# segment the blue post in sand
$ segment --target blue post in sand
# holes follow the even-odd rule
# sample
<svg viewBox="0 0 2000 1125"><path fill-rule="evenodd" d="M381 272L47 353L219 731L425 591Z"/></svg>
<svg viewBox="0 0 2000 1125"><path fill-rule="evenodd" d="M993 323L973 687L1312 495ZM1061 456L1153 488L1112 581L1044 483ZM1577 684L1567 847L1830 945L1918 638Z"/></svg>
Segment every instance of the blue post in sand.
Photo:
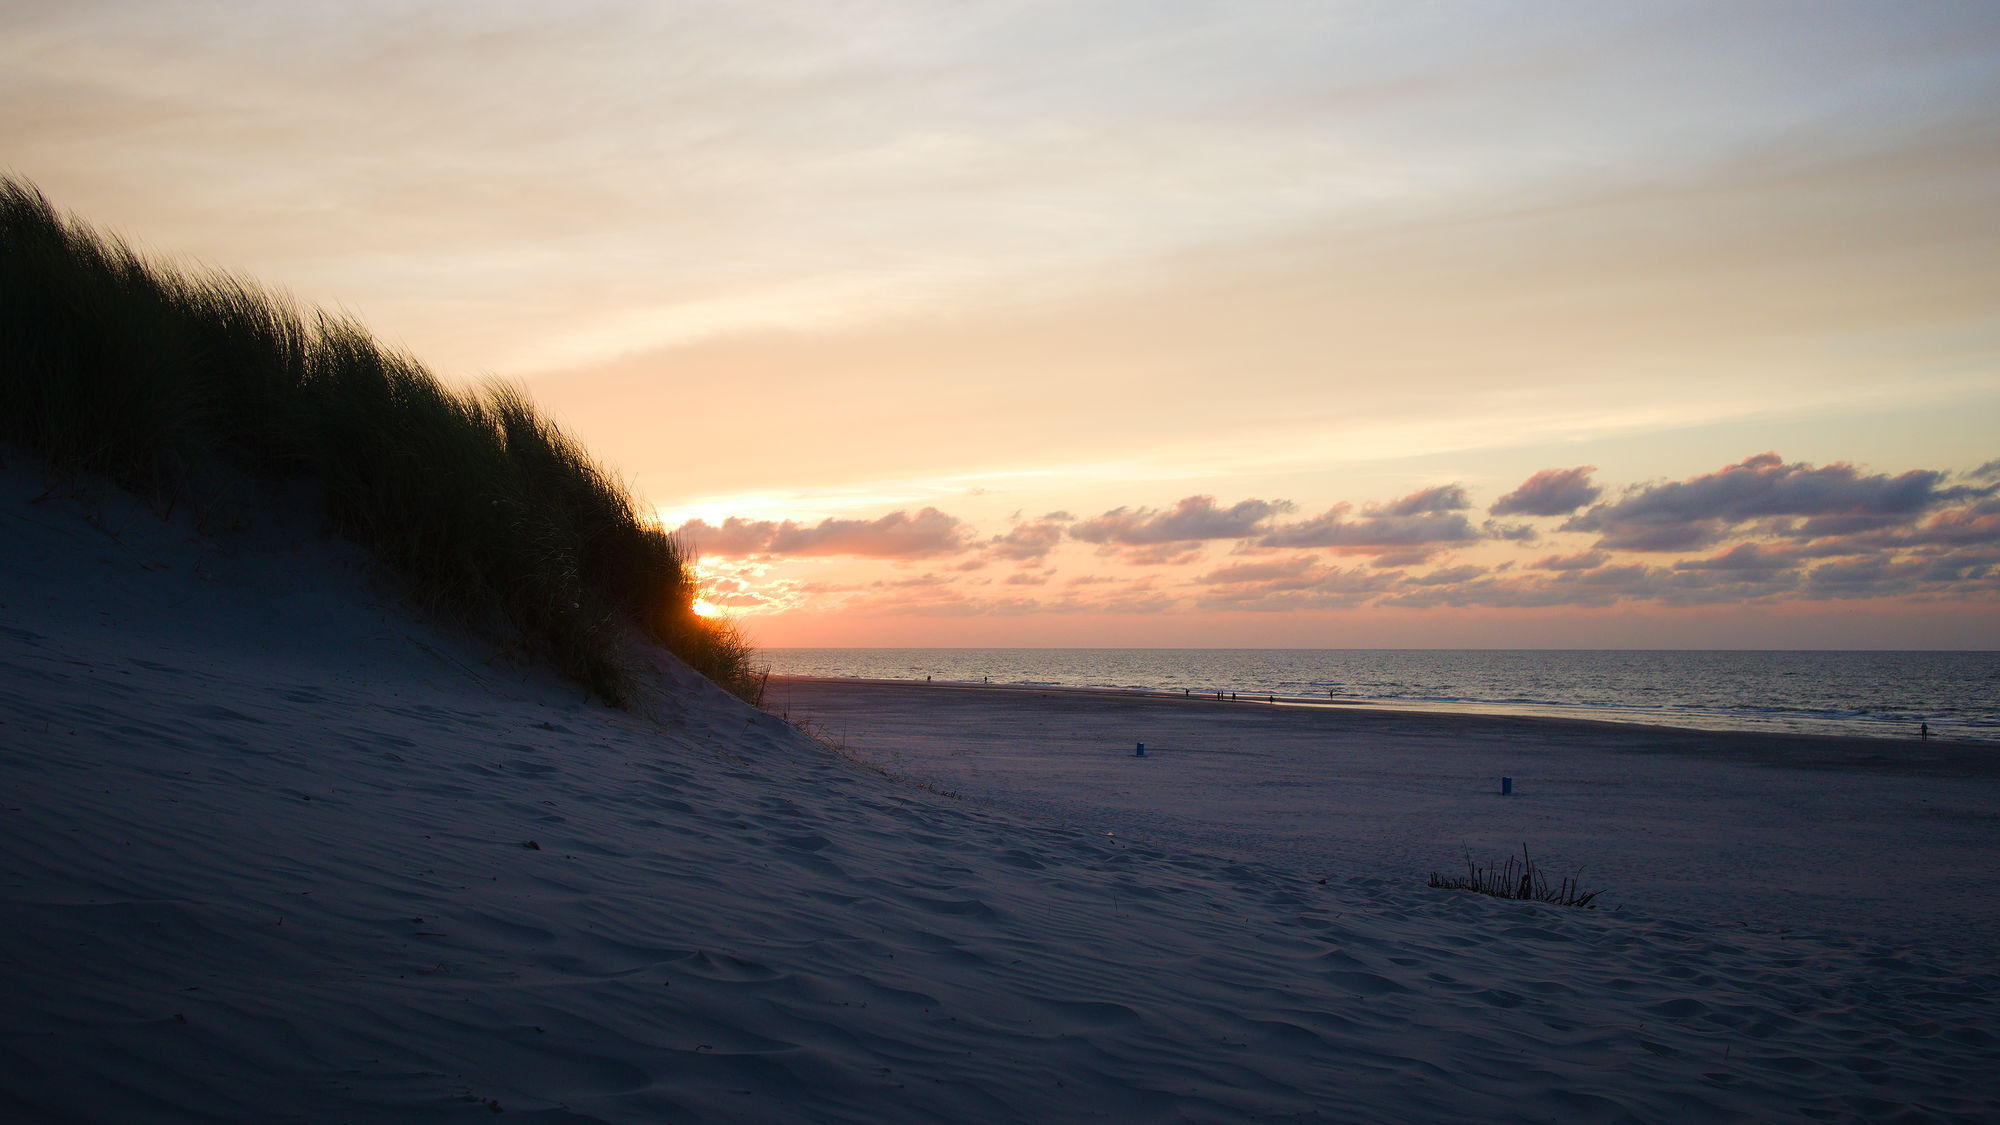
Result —
<svg viewBox="0 0 2000 1125"><path fill-rule="evenodd" d="M1513 788L1513 778L1503 776L1501 779L1501 795L1511 795Z"/></svg>
<svg viewBox="0 0 2000 1125"><path fill-rule="evenodd" d="M1145 747L1143 741L1136 744L1135 756L1145 756Z"/></svg>

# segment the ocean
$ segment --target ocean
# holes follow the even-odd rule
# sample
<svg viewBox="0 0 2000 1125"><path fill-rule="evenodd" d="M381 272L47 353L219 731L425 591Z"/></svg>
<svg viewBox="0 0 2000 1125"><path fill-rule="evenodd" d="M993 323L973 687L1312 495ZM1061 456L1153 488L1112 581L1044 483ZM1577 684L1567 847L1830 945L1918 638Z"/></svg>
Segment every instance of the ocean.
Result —
<svg viewBox="0 0 2000 1125"><path fill-rule="evenodd" d="M1907 739L1917 737L1924 723L1937 738L2000 743L2000 652L1399 650L1121 649L779 649L760 650L774 674L1006 684L1199 694L1229 693L1300 705L1392 705L1400 708L1597 719L1703 729L1765 731Z"/></svg>

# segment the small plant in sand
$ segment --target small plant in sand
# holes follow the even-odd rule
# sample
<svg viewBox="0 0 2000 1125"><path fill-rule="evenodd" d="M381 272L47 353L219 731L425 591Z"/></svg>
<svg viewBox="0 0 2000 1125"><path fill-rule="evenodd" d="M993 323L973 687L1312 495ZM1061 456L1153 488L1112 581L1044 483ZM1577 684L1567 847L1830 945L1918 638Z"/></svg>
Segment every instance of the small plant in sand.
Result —
<svg viewBox="0 0 2000 1125"><path fill-rule="evenodd" d="M1539 901L1558 905L1594 908L1592 902L1602 891L1582 892L1580 881L1581 871L1574 877L1560 879L1552 886L1532 859L1525 843L1520 857L1510 857L1499 867L1482 867L1466 852L1466 875L1449 877L1433 872L1427 884L1434 888L1472 891L1503 899Z"/></svg>

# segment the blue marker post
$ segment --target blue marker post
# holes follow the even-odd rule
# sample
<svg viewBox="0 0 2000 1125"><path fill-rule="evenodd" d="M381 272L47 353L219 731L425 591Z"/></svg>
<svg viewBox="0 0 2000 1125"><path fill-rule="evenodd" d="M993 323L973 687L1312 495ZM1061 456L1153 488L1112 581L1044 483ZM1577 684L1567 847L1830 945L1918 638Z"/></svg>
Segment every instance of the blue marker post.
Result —
<svg viewBox="0 0 2000 1125"><path fill-rule="evenodd" d="M1511 795L1513 790L1513 778L1504 776L1501 779L1501 795Z"/></svg>
<svg viewBox="0 0 2000 1125"><path fill-rule="evenodd" d="M1136 744L1135 756L1142 757L1146 755L1145 747L1143 741Z"/></svg>

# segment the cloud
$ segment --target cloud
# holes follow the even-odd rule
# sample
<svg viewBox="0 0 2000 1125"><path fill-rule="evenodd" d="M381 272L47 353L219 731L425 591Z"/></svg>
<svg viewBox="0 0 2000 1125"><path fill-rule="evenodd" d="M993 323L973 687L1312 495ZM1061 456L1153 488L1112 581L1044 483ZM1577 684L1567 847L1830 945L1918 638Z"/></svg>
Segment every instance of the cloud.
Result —
<svg viewBox="0 0 2000 1125"><path fill-rule="evenodd" d="M1886 592L1904 593L1909 580L1920 576L1923 567L1915 563L1898 563L1886 558L1878 557L1851 561L1826 563L1813 568L1808 577L1808 590L1815 595L1836 598L1852 598L1878 596Z"/></svg>
<svg viewBox="0 0 2000 1125"><path fill-rule="evenodd" d="M1488 573L1488 568L1475 565L1468 564L1447 568L1407 579L1408 584L1414 586L1454 586L1461 585Z"/></svg>
<svg viewBox="0 0 2000 1125"><path fill-rule="evenodd" d="M1290 503L1250 499L1225 507L1206 495L1189 496L1169 508L1119 507L1080 522L1063 512L1004 522L1002 534L985 534L938 510L900 511L872 520L688 522L680 533L697 541L714 600L753 612L799 609L878 616L989 616L1308 611L1367 607L1598 608L1613 606L1689 607L1810 600L2000 598L2000 483L1975 483L1965 471L1877 474L1840 461L1817 467L1764 453L1682 481L1637 485L1578 509L1549 536L1558 547L1531 553L1534 525L1470 519L1471 502L1461 485L1430 486L1386 503L1337 505L1310 519L1283 520ZM1491 508L1539 515L1597 494L1592 466L1538 472ZM787 567L818 567L834 556L898 563L926 560L929 569L881 567L877 581L839 587L777 581ZM1072 539L1095 544L1099 562L1078 558L1091 573L1058 576L1050 560ZM989 577L968 572L1002 561L1014 563Z"/></svg>
<svg viewBox="0 0 2000 1125"><path fill-rule="evenodd" d="M1206 587L1197 603L1202 608L1264 612L1353 607L1392 589L1404 578L1402 572L1373 569L1328 567L1311 556L1299 556L1283 560L1243 563L1220 568L1195 578L1196 585Z"/></svg>
<svg viewBox="0 0 2000 1125"><path fill-rule="evenodd" d="M1926 582L1951 584L1984 583L1990 586L2000 581L2000 550L1982 552L1955 551L1926 559L1923 577Z"/></svg>
<svg viewBox="0 0 2000 1125"><path fill-rule="evenodd" d="M1385 569L1425 564L1443 548L1430 545L1419 546L1391 549L1376 555L1370 561L1371 566Z"/></svg>
<svg viewBox="0 0 2000 1125"><path fill-rule="evenodd" d="M1965 546L1989 544L2000 544L2000 500L1989 499L1977 504L1938 512L1929 520L1905 531L1885 533L1863 537L1886 546L1909 547L1932 546Z"/></svg>
<svg viewBox="0 0 2000 1125"><path fill-rule="evenodd" d="M1226 509L1218 508L1212 495L1197 495L1181 499L1171 510L1117 508L1071 526L1069 535L1078 540L1107 545L1140 546L1244 538L1252 535L1276 515L1294 510L1290 501L1243 500Z"/></svg>
<svg viewBox="0 0 2000 1125"><path fill-rule="evenodd" d="M1452 485L1423 490L1386 505L1367 507L1359 517L1350 519L1351 505L1341 503L1312 519L1277 525L1257 540L1259 546L1274 548L1330 548L1347 553L1372 553L1399 548L1407 554L1413 549L1475 542L1482 537L1461 511L1470 506L1462 488Z"/></svg>
<svg viewBox="0 0 2000 1125"><path fill-rule="evenodd" d="M1482 522L1481 530L1485 538L1526 543L1538 540L1541 535L1532 524L1504 524L1496 520L1489 519Z"/></svg>
<svg viewBox="0 0 2000 1125"><path fill-rule="evenodd" d="M1126 564L1144 566L1168 566L1189 564L1201 558L1204 553L1202 544L1163 543L1150 546L1121 550L1106 547L1100 550L1100 554L1115 555Z"/></svg>
<svg viewBox="0 0 2000 1125"><path fill-rule="evenodd" d="M1864 475L1852 465L1838 462L1817 468L1804 463L1785 464L1776 453L1767 452L1690 480L1634 488L1614 503L1600 503L1564 523L1561 530L1595 532L1599 549L1651 552L1697 549L1711 545L1748 524L1760 524L1764 533L1800 537L1852 534L1910 522L1938 504L1967 494L1965 490L1939 488L1946 474L1918 469L1892 477L1885 474Z"/></svg>
<svg viewBox="0 0 2000 1125"><path fill-rule="evenodd" d="M880 589L919 589L945 587L953 585L952 579L933 573L927 572L922 575L899 579L884 579L873 582L872 587Z"/></svg>
<svg viewBox="0 0 2000 1125"><path fill-rule="evenodd" d="M1755 543L1742 543L1712 558L1676 561L1673 569L1685 571L1758 572L1780 571L1796 568L1800 563L1799 551Z"/></svg>
<svg viewBox="0 0 2000 1125"><path fill-rule="evenodd" d="M1562 556L1548 555L1528 565L1530 569L1565 571L1590 569L1603 565L1610 557L1602 551L1587 551Z"/></svg>
<svg viewBox="0 0 2000 1125"><path fill-rule="evenodd" d="M1146 582L1103 581L1070 585L1061 592L1044 593L1017 579L1035 577L1019 573L997 587L982 589L953 584L909 583L881 583L845 598L836 608L843 614L871 617L976 617L1069 616L1081 614L1160 614L1180 607L1175 597L1152 590Z"/></svg>
<svg viewBox="0 0 2000 1125"><path fill-rule="evenodd" d="M1383 517L1403 517L1464 510L1471 506L1463 488L1455 484L1424 489L1383 506L1373 514Z"/></svg>
<svg viewBox="0 0 2000 1125"><path fill-rule="evenodd" d="M1358 569L1334 570L1320 581L1307 585L1279 587L1241 587L1220 589L1206 594L1194 603L1198 609L1274 613L1356 608L1368 604L1393 585L1397 575L1371 574Z"/></svg>
<svg viewBox="0 0 2000 1125"><path fill-rule="evenodd" d="M1062 542L1068 517L1058 513L1042 519L1020 523L1005 534L995 537L988 542L987 549L993 556L1023 563L1041 561Z"/></svg>
<svg viewBox="0 0 2000 1125"><path fill-rule="evenodd" d="M1503 496L1490 507L1489 515L1524 515L1547 516L1565 515L1596 500L1601 492L1589 479L1596 466L1587 465L1568 469L1546 469L1536 472L1513 491Z"/></svg>
<svg viewBox="0 0 2000 1125"><path fill-rule="evenodd" d="M1630 599L1649 599L1659 596L1658 572L1642 564L1614 564L1582 569L1504 578L1473 575L1462 581L1410 582L1377 604L1405 608L1421 608L1477 606L1517 608L1537 608L1555 606L1599 607ZM1446 571L1430 577L1448 576Z"/></svg>
<svg viewBox="0 0 2000 1125"><path fill-rule="evenodd" d="M738 557L752 555L784 555L806 557L850 556L870 558L913 559L961 553L972 547L971 530L960 520L928 506L914 515L900 510L871 521L827 518L812 526L792 521L751 521L732 517L715 527L699 519L687 521L673 533L702 557Z"/></svg>
<svg viewBox="0 0 2000 1125"><path fill-rule="evenodd" d="M1252 583L1267 584L1303 580L1308 583L1325 570L1314 556L1297 556L1289 559L1229 565L1199 576L1193 580L1198 584L1211 585Z"/></svg>

